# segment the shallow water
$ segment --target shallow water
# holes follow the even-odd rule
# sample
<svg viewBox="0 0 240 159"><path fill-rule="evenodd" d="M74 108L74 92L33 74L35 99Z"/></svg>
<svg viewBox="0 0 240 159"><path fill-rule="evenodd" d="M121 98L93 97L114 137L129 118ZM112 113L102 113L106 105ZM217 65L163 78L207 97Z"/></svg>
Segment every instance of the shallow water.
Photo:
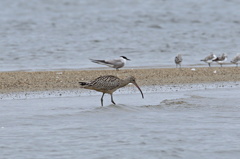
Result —
<svg viewBox="0 0 240 159"><path fill-rule="evenodd" d="M106 59L111 59L124 55L132 60L125 67L149 66L154 67L176 67L173 62L174 56L178 53L183 54L183 66L196 65L208 66L199 61L213 51L216 55L226 53L230 56L228 62L240 49L239 43L240 39L239 25L240 21L239 16L240 12L239 8L240 4L238 0L221 0L215 1L203 0L199 1L193 0L169 1L163 0L150 0L146 1L132 0L125 0L121 1L111 0L100 1L95 0L81 1L74 0L69 2L65 0L51 1L46 0L40 1L29 1L25 0L11 1L1 1L0 2L1 17L0 15L0 53L0 71L25 70L33 71L38 70L104 68L108 67L91 63L87 58Z"/></svg>
<svg viewBox="0 0 240 159"><path fill-rule="evenodd" d="M0 144L1 152L1 158L37 158L120 158L197 158L238 158L240 154L240 134L239 130L240 126L240 113L239 84L232 88L209 88L203 89L193 88L186 90L164 91L160 92L143 90L145 95L145 99L141 99L140 93L116 93L113 98L118 105L111 105L110 100L110 96L105 95L104 102L104 107L100 107L100 93L92 95L40 98L17 99L13 100L5 99L1 100L0 132L1 140Z"/></svg>

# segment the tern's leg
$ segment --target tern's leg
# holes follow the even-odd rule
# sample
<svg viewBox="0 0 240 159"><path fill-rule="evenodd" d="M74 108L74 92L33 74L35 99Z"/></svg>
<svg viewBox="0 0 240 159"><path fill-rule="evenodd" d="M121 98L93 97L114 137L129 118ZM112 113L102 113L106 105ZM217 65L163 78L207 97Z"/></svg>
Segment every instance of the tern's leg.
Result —
<svg viewBox="0 0 240 159"><path fill-rule="evenodd" d="M103 98L105 93L104 92L101 98L101 106L103 106Z"/></svg>
<svg viewBox="0 0 240 159"><path fill-rule="evenodd" d="M115 106L115 102L113 100L113 94L111 94L111 101Z"/></svg>

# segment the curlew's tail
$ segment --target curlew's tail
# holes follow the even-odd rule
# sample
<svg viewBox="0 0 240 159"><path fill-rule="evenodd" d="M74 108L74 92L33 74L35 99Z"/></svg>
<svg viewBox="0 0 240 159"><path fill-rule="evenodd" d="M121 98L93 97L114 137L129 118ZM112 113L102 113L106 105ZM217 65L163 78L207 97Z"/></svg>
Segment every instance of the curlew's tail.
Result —
<svg viewBox="0 0 240 159"><path fill-rule="evenodd" d="M87 85L87 82L79 82L80 85L83 86Z"/></svg>
<svg viewBox="0 0 240 159"><path fill-rule="evenodd" d="M88 82L79 82L79 83L81 87L81 88L85 88L89 86L90 83Z"/></svg>

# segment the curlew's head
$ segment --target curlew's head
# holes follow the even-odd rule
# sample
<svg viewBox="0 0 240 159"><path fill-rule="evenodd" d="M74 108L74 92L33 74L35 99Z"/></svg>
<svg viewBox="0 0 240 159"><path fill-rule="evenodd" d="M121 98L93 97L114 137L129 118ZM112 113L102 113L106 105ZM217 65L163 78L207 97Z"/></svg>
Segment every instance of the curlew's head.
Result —
<svg viewBox="0 0 240 159"><path fill-rule="evenodd" d="M142 96L143 99L144 97L144 96L141 89L140 88L136 82L136 80L134 76L131 76L127 77L128 84L129 83L131 83L135 85L139 90Z"/></svg>

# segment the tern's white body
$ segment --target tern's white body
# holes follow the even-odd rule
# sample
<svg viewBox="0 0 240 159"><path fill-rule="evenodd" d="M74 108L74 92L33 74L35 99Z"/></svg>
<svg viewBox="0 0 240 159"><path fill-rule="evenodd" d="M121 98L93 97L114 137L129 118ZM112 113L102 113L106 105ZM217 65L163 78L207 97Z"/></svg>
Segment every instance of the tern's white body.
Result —
<svg viewBox="0 0 240 159"><path fill-rule="evenodd" d="M112 68L115 68L117 71L120 67L121 69L124 65L125 66L127 60L131 60L129 59L124 56L119 56L121 57L117 59L107 60L98 60L90 59L92 62L100 64L106 65Z"/></svg>

